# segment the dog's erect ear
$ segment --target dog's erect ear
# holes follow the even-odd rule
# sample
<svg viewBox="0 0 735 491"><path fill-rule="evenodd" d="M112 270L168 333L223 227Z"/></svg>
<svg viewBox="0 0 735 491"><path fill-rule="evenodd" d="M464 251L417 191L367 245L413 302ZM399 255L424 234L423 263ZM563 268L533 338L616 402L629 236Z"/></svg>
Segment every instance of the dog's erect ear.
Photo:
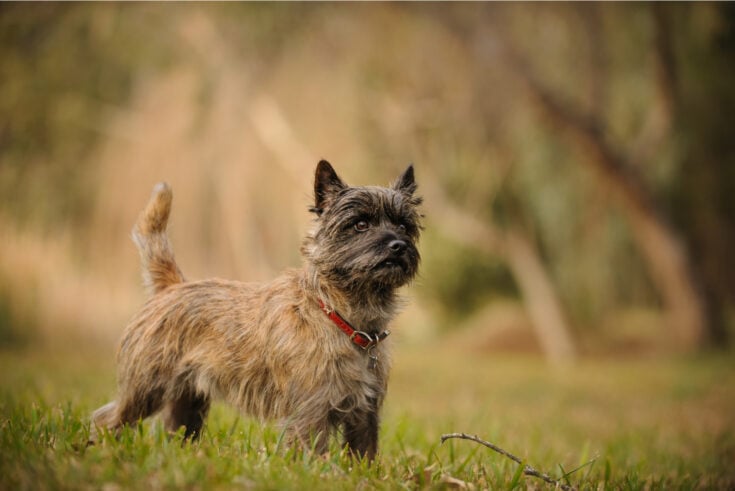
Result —
<svg viewBox="0 0 735 491"><path fill-rule="evenodd" d="M339 177L329 162L325 160L321 160L316 167L314 188L315 196L315 206L309 210L320 216L325 208L334 196L347 187L347 186Z"/></svg>
<svg viewBox="0 0 735 491"><path fill-rule="evenodd" d="M414 173L413 166L411 163L401 176L396 180L392 186L396 190L401 192L409 196L413 195L417 188L417 185L414 178Z"/></svg>

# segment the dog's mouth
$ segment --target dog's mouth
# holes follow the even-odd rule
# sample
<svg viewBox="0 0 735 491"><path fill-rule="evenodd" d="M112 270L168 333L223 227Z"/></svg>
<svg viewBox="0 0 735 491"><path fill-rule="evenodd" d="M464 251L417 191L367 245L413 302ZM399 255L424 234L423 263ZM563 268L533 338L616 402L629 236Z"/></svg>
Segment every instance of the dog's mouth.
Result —
<svg viewBox="0 0 735 491"><path fill-rule="evenodd" d="M375 269L384 270L399 269L405 272L407 268L407 264L405 260L401 258L392 257L379 262Z"/></svg>

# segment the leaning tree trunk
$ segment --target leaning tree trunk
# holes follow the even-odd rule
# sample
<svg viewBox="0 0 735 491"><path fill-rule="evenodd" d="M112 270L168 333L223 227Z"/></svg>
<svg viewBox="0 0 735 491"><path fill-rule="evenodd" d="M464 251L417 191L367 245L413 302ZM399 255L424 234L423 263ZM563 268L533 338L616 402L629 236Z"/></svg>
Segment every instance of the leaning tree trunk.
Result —
<svg viewBox="0 0 735 491"><path fill-rule="evenodd" d="M560 300L537 250L530 238L520 231L508 230L505 234L505 257L513 275L516 280L525 302L527 310L543 350L552 362L561 362L573 359L575 355L575 350Z"/></svg>
<svg viewBox="0 0 735 491"><path fill-rule="evenodd" d="M649 267L649 271L655 284L659 287L664 303L668 308L669 322L677 343L681 348L700 347L710 340L708 329L706 304L693 276L690 263L682 243L675 232L663 221L657 218L653 210L628 205L628 213L634 235Z"/></svg>

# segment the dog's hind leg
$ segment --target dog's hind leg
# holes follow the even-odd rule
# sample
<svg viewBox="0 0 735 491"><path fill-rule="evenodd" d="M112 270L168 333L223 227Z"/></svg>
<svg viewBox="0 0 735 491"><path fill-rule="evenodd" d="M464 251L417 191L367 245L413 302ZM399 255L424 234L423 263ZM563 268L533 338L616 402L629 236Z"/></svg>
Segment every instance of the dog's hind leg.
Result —
<svg viewBox="0 0 735 491"><path fill-rule="evenodd" d="M100 440L100 429L110 429L116 427L118 419L117 413L118 409L118 402L113 401L95 410L92 416L92 425L90 431L89 444L94 443Z"/></svg>
<svg viewBox="0 0 735 491"><path fill-rule="evenodd" d="M162 405L163 390L159 388L130 394L124 394L120 401L113 401L101 407L94 412L92 418L93 425L89 441L94 442L99 440L99 429L106 429L118 435L121 428L125 425L135 425L138 421L146 418L159 411Z"/></svg>
<svg viewBox="0 0 735 491"><path fill-rule="evenodd" d="M164 421L167 430L174 432L178 430L181 426L185 427L184 438L195 440L199 438L204 421L208 413L210 405L210 399L206 396L187 389L176 398L167 402L164 412Z"/></svg>

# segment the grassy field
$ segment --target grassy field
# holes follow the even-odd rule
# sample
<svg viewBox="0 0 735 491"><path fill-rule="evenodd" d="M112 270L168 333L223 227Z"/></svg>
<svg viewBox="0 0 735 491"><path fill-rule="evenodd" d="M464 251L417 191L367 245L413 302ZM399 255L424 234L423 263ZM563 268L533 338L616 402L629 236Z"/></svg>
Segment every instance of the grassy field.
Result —
<svg viewBox="0 0 735 491"><path fill-rule="evenodd" d="M379 461L372 468L347 458L335 442L328 457L311 457L282 447L278 428L239 417L224 406L215 406L202 440L189 445L167 437L156 421L125 432L121 439L86 448L89 413L114 395L113 349L63 350L54 354L48 349L0 352L0 489L245 489L386 489L447 488L474 489L553 488L536 478L521 475L518 464L470 441L452 440L439 444L442 433L461 432L476 434L521 457L532 466L581 489L731 489L735 488L735 363L730 357L672 360L586 360L572 368L552 370L537 359L471 354L439 344L398 349L384 415Z"/></svg>

